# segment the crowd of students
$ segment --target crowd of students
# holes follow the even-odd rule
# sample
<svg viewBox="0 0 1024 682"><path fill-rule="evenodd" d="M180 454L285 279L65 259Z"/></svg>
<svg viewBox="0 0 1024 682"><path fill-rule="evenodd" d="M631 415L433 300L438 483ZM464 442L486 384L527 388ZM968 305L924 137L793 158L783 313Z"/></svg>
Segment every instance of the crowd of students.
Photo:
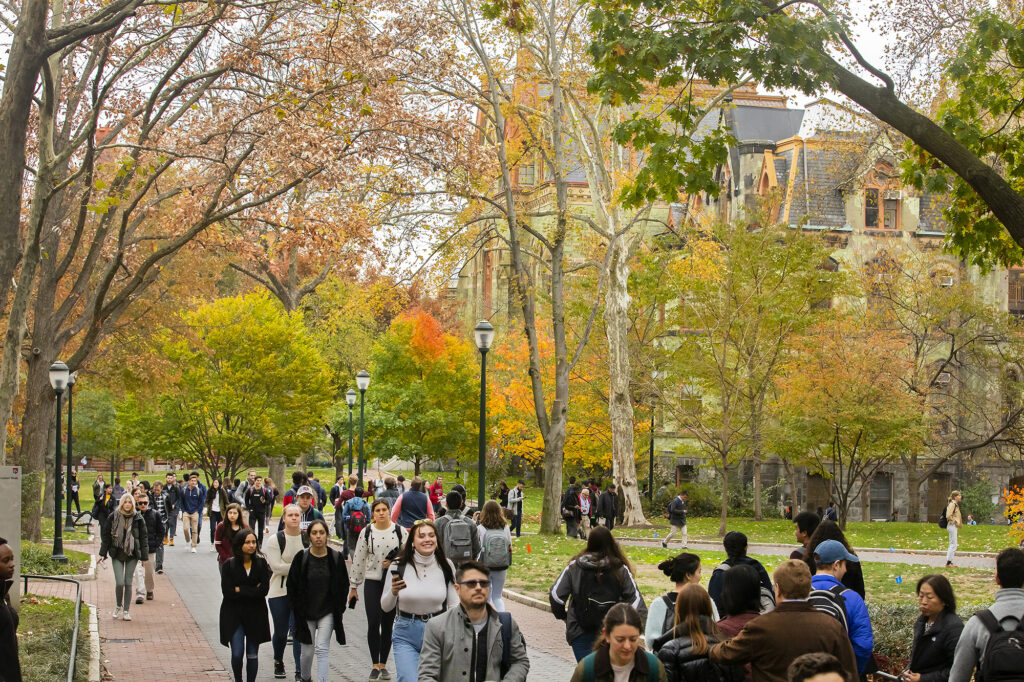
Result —
<svg viewBox="0 0 1024 682"><path fill-rule="evenodd" d="M207 489L191 471L179 485L173 472L152 486L133 478L126 488L97 481L94 510L101 522L100 566L109 562L115 575L115 618L131 620L131 606L153 598L153 573L161 573L164 547L173 544L180 513L189 552L196 552L204 514L221 575L220 641L229 648L235 682L256 680L260 645L272 642L275 678L285 678L288 639L296 681L328 680L331 639L345 645L344 613L362 601L366 616L366 643L372 663L368 680L389 680L392 653L398 682L418 680L525 680L530 667L526 641L500 597L513 556L512 530L521 531L523 484L500 486L496 498L472 515L466 508L466 490L456 483L447 493L440 477L430 484L379 475L363 488L356 477L341 477L328 494L314 477L296 471L284 496L255 472L225 488L215 479ZM761 563L747 555L747 536L734 530L724 537L725 560L711 570L704 590L705 569L697 555L685 551L658 564L672 587L647 606L636 583L634 567L613 536L616 488L593 494L591 480L579 485L572 480L561 501L569 534L587 541L553 583L548 598L554 617L565 621L565 637L577 661L572 681L608 680L853 682L874 671L874 640L860 561L835 521L809 511L793 518L798 548L770 574ZM987 680L1024 679L1021 634L1024 629L1024 550L1007 548L996 557L996 601L964 624L956 613L956 594L945 575L923 575L915 585L920 615L913 624L913 648L902 682L969 681L976 671ZM666 516L685 548L686 493L667 503ZM13 569L5 542L0 538L0 591ZM343 542L341 551L330 545L331 530L321 511L329 499L335 508L333 533ZM0 651L14 615L0 600ZM269 529L269 516L276 498L285 502L276 533Z"/></svg>

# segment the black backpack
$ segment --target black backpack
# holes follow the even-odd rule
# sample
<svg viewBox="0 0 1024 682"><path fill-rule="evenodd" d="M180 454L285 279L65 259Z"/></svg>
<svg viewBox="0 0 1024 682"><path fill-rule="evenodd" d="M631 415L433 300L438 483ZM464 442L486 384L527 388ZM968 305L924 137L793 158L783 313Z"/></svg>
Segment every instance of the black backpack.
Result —
<svg viewBox="0 0 1024 682"><path fill-rule="evenodd" d="M943 529L946 529L948 526L947 512L948 504L943 507L943 508L938 521L938 526Z"/></svg>
<svg viewBox="0 0 1024 682"><path fill-rule="evenodd" d="M617 571L602 571L581 567L578 588L572 595L573 609L577 623L585 632L600 632L605 615L622 598L622 585Z"/></svg>
<svg viewBox="0 0 1024 682"><path fill-rule="evenodd" d="M989 609L977 611L975 615L989 632L989 638L978 666L978 673L975 677L976 682L987 682L1020 681L1024 669L1024 616L1019 620L1016 628L1009 631L1004 630L999 621Z"/></svg>
<svg viewBox="0 0 1024 682"><path fill-rule="evenodd" d="M284 531L277 531L276 537L280 552L283 556L286 544L286 539ZM308 534L304 532L299 534L304 548L308 548L310 543L309 542Z"/></svg>
<svg viewBox="0 0 1024 682"><path fill-rule="evenodd" d="M845 599L842 595L850 589L842 585L835 585L827 589L812 589L809 594L808 600L815 609L836 619L843 627L844 631L849 632L848 622L846 610Z"/></svg>

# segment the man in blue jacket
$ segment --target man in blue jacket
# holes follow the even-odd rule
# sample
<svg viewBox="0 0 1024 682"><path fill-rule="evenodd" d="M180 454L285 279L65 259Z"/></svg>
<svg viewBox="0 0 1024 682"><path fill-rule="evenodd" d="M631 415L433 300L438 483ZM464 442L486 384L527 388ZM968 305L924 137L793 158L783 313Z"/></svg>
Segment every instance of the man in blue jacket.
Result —
<svg viewBox="0 0 1024 682"><path fill-rule="evenodd" d="M192 553L196 553L196 549L199 539L201 513L205 503L205 493L200 489L198 475L193 473L189 478L186 486L182 490L179 503L182 514L186 542L190 544Z"/></svg>
<svg viewBox="0 0 1024 682"><path fill-rule="evenodd" d="M855 591L847 588L840 582L847 570L847 561L859 562L859 558L847 551L843 544L835 540L826 540L816 547L814 554L817 570L812 579L811 602L820 608L816 602L820 599L829 599L844 609L847 629L856 659L859 674L864 675L873 650L873 632L867 608L863 598ZM831 596L823 594L816 595L814 591L829 591Z"/></svg>

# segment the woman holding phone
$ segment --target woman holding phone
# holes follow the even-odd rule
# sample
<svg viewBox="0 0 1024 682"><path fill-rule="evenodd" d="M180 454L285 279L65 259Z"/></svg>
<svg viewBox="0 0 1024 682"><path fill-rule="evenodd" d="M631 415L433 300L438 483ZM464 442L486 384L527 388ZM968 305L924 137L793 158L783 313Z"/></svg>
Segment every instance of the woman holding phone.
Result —
<svg viewBox="0 0 1024 682"><path fill-rule="evenodd" d="M395 611L384 611L381 602L385 581L385 574L407 540L408 531L391 521L391 511L387 499L381 498L374 502L371 511L373 522L358 535L351 564L349 603L351 608L358 596L357 587L363 585L364 606L367 619L367 640L372 662L372 668L369 679L391 679L386 666L391 649Z"/></svg>
<svg viewBox="0 0 1024 682"><path fill-rule="evenodd" d="M381 607L386 612L396 612L392 638L398 682L416 682L420 654L426 622L432 617L459 605L459 598L454 587L454 566L446 557L439 543L435 525L430 519L422 519L415 522L398 560L389 567L381 598Z"/></svg>

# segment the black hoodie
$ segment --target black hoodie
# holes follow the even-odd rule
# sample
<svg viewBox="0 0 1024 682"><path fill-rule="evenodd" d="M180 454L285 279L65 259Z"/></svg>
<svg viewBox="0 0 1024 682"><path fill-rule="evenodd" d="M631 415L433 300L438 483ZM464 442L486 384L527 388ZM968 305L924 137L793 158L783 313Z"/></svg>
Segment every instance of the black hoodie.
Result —
<svg viewBox="0 0 1024 682"><path fill-rule="evenodd" d="M12 581L0 581L0 682L22 682L22 677L18 655L17 630L19 619L18 615L9 602L8 593L12 585Z"/></svg>

